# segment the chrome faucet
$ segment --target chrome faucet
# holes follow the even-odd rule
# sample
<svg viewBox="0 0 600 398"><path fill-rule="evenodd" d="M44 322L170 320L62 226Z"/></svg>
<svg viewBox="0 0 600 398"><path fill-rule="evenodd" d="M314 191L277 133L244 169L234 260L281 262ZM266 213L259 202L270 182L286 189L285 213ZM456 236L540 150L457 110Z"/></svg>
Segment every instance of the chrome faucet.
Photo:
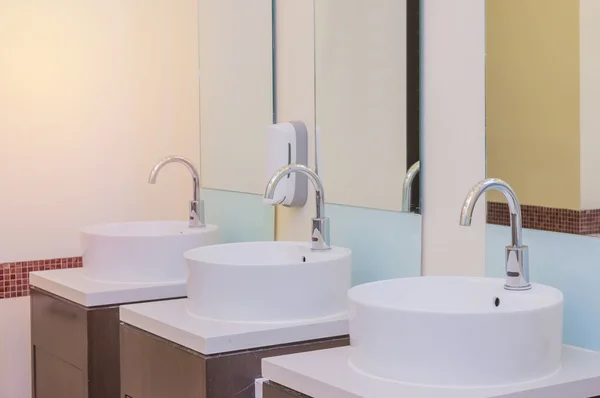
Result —
<svg viewBox="0 0 600 398"><path fill-rule="evenodd" d="M528 247L522 245L522 219L521 206L513 189L505 182L499 179L494 178L490 178L477 183L468 194L464 202L461 213L460 222L461 226L470 226L473 212L477 200L488 190L496 190L501 192L507 200L511 218L511 245L506 247L505 262L506 280L505 289L510 290L527 290L532 288L529 279Z"/></svg>
<svg viewBox="0 0 600 398"><path fill-rule="evenodd" d="M200 197L200 179L198 171L190 160L180 156L168 156L157 163L153 168L150 174L148 182L155 185L157 176L161 169L166 165L170 163L179 163L186 167L192 176L193 182L193 198L189 206L189 227L205 227L204 204Z"/></svg>
<svg viewBox="0 0 600 398"><path fill-rule="evenodd" d="M324 190L322 182L319 176L311 169L304 165L296 164L283 166L275 173L269 181L265 190L264 198L273 200L276 188L279 182L289 174L295 172L306 175L313 185L316 192L316 217L312 219L312 251L323 251L331 249L330 243L329 226L329 220L325 215L325 205Z"/></svg>
<svg viewBox="0 0 600 398"><path fill-rule="evenodd" d="M412 165L407 172L403 183L402 212L410 212L411 210L412 185L413 181L420 170L420 161L418 161Z"/></svg>

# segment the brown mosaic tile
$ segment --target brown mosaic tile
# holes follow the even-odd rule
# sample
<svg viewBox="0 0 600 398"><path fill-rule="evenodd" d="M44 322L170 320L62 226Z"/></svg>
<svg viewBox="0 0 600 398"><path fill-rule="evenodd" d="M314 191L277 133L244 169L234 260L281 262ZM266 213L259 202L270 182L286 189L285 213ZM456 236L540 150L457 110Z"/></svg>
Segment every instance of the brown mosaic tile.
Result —
<svg viewBox="0 0 600 398"><path fill-rule="evenodd" d="M551 208L538 206L522 205L523 228L583 235L600 234L600 209L576 211L576 210ZM487 222L491 224L501 225L510 226L510 215L507 203L491 202L487 202Z"/></svg>
<svg viewBox="0 0 600 398"><path fill-rule="evenodd" d="M33 271L51 270L73 268L78 268L82 266L82 257L72 257L70 258L64 258L44 260L39 260L5 263L0 263L0 299L25 296L29 295L29 273Z"/></svg>

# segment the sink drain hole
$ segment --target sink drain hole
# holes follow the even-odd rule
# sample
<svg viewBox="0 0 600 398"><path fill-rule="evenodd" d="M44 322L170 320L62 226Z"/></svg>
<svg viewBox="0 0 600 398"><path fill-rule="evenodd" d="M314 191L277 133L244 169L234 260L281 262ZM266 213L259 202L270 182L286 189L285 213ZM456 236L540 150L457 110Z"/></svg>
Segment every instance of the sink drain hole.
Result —
<svg viewBox="0 0 600 398"><path fill-rule="evenodd" d="M302 262L306 262L306 258L304 255L302 258Z"/></svg>
<svg viewBox="0 0 600 398"><path fill-rule="evenodd" d="M499 307L500 303L500 300L497 296L494 301L494 303L495 307Z"/></svg>

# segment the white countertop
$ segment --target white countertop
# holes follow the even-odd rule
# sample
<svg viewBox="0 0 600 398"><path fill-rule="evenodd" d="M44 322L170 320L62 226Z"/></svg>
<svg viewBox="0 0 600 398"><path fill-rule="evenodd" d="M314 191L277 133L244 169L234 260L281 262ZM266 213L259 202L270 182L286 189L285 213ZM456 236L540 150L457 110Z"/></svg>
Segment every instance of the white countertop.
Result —
<svg viewBox="0 0 600 398"><path fill-rule="evenodd" d="M293 323L273 323L227 322L197 317L188 312L188 299L133 304L120 307L120 317L121 321L202 354L208 355L319 339L340 336L348 334L348 320L346 314L325 318Z"/></svg>
<svg viewBox="0 0 600 398"><path fill-rule="evenodd" d="M135 283L109 282L91 279L84 274L83 268L66 269L30 272L30 284L51 293L87 307L92 307L128 303L184 297L188 295L185 281L164 283Z"/></svg>
<svg viewBox="0 0 600 398"><path fill-rule="evenodd" d="M375 378L353 370L348 363L351 346L262 359L262 373L263 377L314 398L489 398L493 397L532 398L589 398L600 394L600 353L564 345L561 370L552 376L532 382L515 385L467 389L432 387L406 384Z"/></svg>

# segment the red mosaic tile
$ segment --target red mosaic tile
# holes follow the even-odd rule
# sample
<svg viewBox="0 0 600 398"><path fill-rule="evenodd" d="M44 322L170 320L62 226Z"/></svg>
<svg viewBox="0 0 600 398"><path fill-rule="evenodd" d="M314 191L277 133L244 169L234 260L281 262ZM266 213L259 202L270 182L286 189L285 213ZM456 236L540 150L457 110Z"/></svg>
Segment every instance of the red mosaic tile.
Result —
<svg viewBox="0 0 600 398"><path fill-rule="evenodd" d="M34 271L60 269L77 268L82 266L82 257L72 257L70 258L65 258L6 263L0 263L0 299L25 296L29 295L29 273Z"/></svg>
<svg viewBox="0 0 600 398"><path fill-rule="evenodd" d="M522 205L522 215L524 228L583 235L597 234L600 233L600 209L576 211L576 210L551 208L538 206ZM487 202L487 222L491 224L501 225L510 226L510 215L507 203Z"/></svg>

